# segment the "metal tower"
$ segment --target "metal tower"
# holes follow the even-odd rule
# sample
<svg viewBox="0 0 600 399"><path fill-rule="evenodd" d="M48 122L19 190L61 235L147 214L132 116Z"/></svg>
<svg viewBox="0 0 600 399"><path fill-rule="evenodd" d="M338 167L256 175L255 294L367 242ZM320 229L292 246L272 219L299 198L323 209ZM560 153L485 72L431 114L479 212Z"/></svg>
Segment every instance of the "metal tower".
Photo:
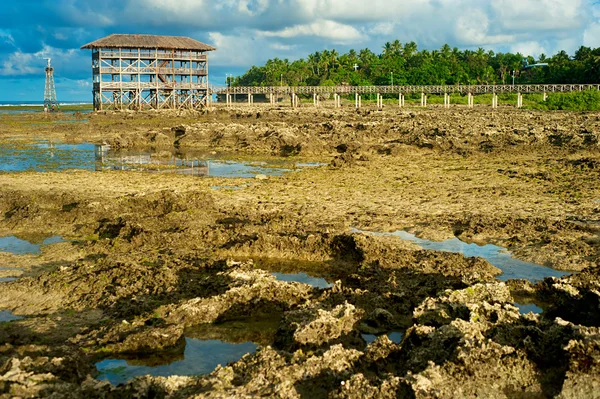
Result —
<svg viewBox="0 0 600 399"><path fill-rule="evenodd" d="M48 58L48 63L45 69L46 75L45 89L44 98L44 109L47 111L56 111L59 109L59 105L57 101L56 94L54 78L54 70L51 65L51 60L52 59Z"/></svg>

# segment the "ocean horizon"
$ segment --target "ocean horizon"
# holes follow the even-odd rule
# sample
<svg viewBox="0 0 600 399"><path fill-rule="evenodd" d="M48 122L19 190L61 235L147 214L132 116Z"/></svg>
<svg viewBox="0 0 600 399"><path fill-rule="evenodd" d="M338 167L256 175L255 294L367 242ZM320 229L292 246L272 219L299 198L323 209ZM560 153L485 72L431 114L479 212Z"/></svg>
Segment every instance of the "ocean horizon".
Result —
<svg viewBox="0 0 600 399"><path fill-rule="evenodd" d="M44 100L38 101L4 101L0 100L0 107L5 106L3 107L10 106L38 106L43 107L44 103ZM94 104L90 101L86 102L87 101L60 101L58 105L89 105Z"/></svg>

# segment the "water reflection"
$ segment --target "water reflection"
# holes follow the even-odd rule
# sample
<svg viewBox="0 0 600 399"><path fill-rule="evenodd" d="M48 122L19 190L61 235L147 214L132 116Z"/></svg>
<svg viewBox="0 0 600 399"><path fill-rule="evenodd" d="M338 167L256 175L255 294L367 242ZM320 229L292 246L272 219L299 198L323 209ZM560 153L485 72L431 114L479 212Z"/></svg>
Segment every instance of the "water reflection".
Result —
<svg viewBox="0 0 600 399"><path fill-rule="evenodd" d="M7 322L19 320L23 319L23 317L14 315L11 311L5 310L0 310L0 322Z"/></svg>
<svg viewBox="0 0 600 399"><path fill-rule="evenodd" d="M561 277L569 273L556 270L543 266L513 258L511 254L507 252L505 248L489 244L485 245L471 244L467 243L455 238L441 242L436 242L419 238L412 234L405 231L398 231L390 233L370 232L353 229L354 233L363 233L372 235L397 236L404 240L411 241L424 249L449 252L462 254L466 257L480 257L486 260L503 271L502 275L498 276L498 280L505 281L512 279L525 279L533 282L542 280L547 277Z"/></svg>
<svg viewBox="0 0 600 399"><path fill-rule="evenodd" d="M387 336L390 340L391 341L396 344L400 344L403 338L403 334L401 332L393 331L395 332L391 332L381 335L387 335ZM363 333L361 335L363 339L367 344L367 345L373 343L378 337L377 335L373 334L367 334Z"/></svg>
<svg viewBox="0 0 600 399"><path fill-rule="evenodd" d="M307 274L303 272L295 273L285 273L273 272L272 275L276 277L278 280L286 282L296 282L306 284L316 288L324 289L326 288L330 288L334 285L329 283L323 278L317 277L312 277Z"/></svg>
<svg viewBox="0 0 600 399"><path fill-rule="evenodd" d="M44 239L41 243L37 244L32 243L26 240L21 239L14 236L7 236L5 237L0 237L0 251L4 252L8 252L16 255L35 254L39 254L41 251L41 246L46 245L50 245L66 241L61 236L54 236Z"/></svg>
<svg viewBox="0 0 600 399"><path fill-rule="evenodd" d="M514 304L519 310L521 314L526 314L532 312L535 314L541 314L543 311L543 309L535 304L531 303L521 303L515 302Z"/></svg>
<svg viewBox="0 0 600 399"><path fill-rule="evenodd" d="M147 375L156 376L170 376L174 375L189 376L206 374L212 371L219 365L224 365L238 360L246 354L255 352L257 348L256 344L249 342L234 344L218 340L202 340L190 338L186 338L186 345L183 359L175 361L169 364L154 367L145 365L140 362L117 359L107 359L95 364L100 374L96 379L107 380L116 385L126 382L135 377Z"/></svg>
<svg viewBox="0 0 600 399"><path fill-rule="evenodd" d="M107 145L98 145L86 143L80 144L58 144L50 142L40 142L29 144L12 142L0 144L0 171L8 172L35 171L62 171L72 169L78 169L94 171L115 170L179 174L197 176L231 177L250 178L258 174L278 176L290 171L297 166L292 163L277 162L270 165L265 162L237 161L221 158L197 151L181 152L177 151L173 153L166 151L157 153L150 150L120 150L114 149Z"/></svg>

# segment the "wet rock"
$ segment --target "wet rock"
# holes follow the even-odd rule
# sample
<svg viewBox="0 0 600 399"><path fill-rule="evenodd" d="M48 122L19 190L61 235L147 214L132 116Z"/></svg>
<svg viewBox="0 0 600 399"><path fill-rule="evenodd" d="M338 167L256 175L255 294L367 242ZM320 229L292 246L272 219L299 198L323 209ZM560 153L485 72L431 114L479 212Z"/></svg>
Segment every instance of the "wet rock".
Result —
<svg viewBox="0 0 600 399"><path fill-rule="evenodd" d="M329 310L324 309L318 305L307 308L286 313L277 334L275 345L289 351L293 351L300 348L307 349L313 349L322 347L326 344L330 345L342 342L349 346L358 345L360 348L358 332L353 329L364 313L350 304L346 303Z"/></svg>
<svg viewBox="0 0 600 399"><path fill-rule="evenodd" d="M231 318L237 315L248 316L254 312L269 313L275 310L279 311L304 303L310 296L313 287L302 284L280 282L269 273L261 270L252 270L242 267L217 274L230 279L229 288L222 294L206 298L198 298L187 301L181 305L165 307L164 313L168 313L167 321L188 326L192 325L212 322L226 315Z"/></svg>
<svg viewBox="0 0 600 399"><path fill-rule="evenodd" d="M427 298L414 312L414 318L419 324L439 326L447 324L456 319L480 321L484 318L497 322L501 317L518 318L520 314L512 306L505 310L503 304L510 304L514 302L507 285L503 283L490 283L488 284L477 284L462 290L448 291L438 298Z"/></svg>

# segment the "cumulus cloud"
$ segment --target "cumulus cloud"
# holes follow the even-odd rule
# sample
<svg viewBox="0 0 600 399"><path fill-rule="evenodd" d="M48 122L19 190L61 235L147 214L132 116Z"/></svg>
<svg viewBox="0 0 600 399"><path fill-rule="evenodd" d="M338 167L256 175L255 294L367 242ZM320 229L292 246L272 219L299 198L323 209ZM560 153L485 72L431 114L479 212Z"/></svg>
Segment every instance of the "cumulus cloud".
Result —
<svg viewBox="0 0 600 399"><path fill-rule="evenodd" d="M212 71L222 68L228 73L264 63L267 59L276 57L294 59L305 57L312 52L335 47L339 52L367 47L378 53L386 41L416 42L420 48L437 49L447 42L451 47L468 48L482 47L496 51L516 51L537 57L542 52L549 56L563 49L572 54L581 44L593 47L600 46L600 4L595 0L292 0L108 0L92 2L85 0L37 0L32 8L31 2L11 1L3 5L3 22L0 31L0 87L10 77L23 79L43 73L42 55L51 54L59 70L75 82L89 77L89 53L77 50L81 45L113 33L142 33L189 36L217 47L218 51L211 54ZM71 86L77 91L78 83Z"/></svg>
<svg viewBox="0 0 600 399"><path fill-rule="evenodd" d="M357 29L351 26L342 24L334 21L324 20L318 20L313 23L305 25L297 25L273 32L261 32L260 35L267 37L293 38L307 36L311 36L329 39L336 43L343 43L360 41L365 40L365 35L363 34Z"/></svg>

